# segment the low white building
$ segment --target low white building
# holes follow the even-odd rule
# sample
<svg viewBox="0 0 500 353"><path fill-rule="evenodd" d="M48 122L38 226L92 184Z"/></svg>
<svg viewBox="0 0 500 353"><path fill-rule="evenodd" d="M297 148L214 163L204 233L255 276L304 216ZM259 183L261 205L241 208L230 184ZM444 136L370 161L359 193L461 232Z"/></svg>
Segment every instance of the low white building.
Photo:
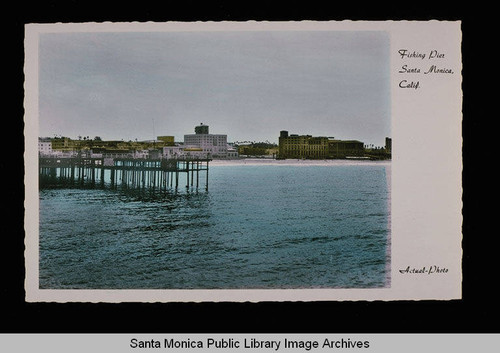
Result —
<svg viewBox="0 0 500 353"><path fill-rule="evenodd" d="M230 159L235 159L239 158L239 154L236 148L232 146L228 145L227 148L227 158Z"/></svg>
<svg viewBox="0 0 500 353"><path fill-rule="evenodd" d="M210 152L204 151L201 147L195 146L184 146L184 154L186 158L205 159L210 158L209 153Z"/></svg>

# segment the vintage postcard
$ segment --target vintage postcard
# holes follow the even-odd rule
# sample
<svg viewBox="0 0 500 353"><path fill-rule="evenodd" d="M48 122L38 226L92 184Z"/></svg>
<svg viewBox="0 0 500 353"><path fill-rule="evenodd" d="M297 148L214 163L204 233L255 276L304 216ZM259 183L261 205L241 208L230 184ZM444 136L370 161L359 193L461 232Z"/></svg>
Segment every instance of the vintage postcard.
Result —
<svg viewBox="0 0 500 353"><path fill-rule="evenodd" d="M462 96L461 23L457 21L340 21L246 22L28 24L25 28L25 226L26 302L102 302L444 300L461 299L462 223Z"/></svg>

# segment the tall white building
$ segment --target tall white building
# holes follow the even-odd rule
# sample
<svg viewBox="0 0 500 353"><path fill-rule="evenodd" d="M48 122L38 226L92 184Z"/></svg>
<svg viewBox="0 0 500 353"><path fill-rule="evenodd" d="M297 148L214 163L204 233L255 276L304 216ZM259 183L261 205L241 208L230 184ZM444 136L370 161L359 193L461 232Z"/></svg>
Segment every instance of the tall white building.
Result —
<svg viewBox="0 0 500 353"><path fill-rule="evenodd" d="M224 159L228 157L227 135L219 134L209 134L209 129L208 125L201 124L195 128L195 134L190 134L184 135L184 144L186 147L189 146L197 147L201 148L203 152L206 152L209 157L217 159L217 158Z"/></svg>

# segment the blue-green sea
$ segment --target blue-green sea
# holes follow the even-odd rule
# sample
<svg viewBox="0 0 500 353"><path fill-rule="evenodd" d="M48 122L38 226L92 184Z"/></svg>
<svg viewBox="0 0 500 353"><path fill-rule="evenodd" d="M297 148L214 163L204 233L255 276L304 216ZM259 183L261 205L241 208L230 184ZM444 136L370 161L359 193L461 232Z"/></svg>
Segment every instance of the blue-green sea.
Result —
<svg viewBox="0 0 500 353"><path fill-rule="evenodd" d="M390 286L390 162L339 161L334 163L275 163L214 163L210 164L208 192L204 188L163 192L138 191L104 188L78 188L54 187L40 190L39 283L41 289L150 289L281 288L373 288Z"/></svg>

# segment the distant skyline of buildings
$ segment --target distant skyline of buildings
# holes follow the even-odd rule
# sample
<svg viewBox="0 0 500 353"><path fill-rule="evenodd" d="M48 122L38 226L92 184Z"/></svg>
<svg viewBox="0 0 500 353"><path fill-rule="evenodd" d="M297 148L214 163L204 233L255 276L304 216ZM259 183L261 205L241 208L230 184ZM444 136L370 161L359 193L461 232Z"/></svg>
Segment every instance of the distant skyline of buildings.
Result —
<svg viewBox="0 0 500 353"><path fill-rule="evenodd" d="M369 149L363 142L356 140L342 140L331 137L306 135L290 134L285 129L280 131L278 159L282 159L341 159L348 158L381 159L391 159L391 139L386 136L386 145L382 148L378 148Z"/></svg>
<svg viewBox="0 0 500 353"><path fill-rule="evenodd" d="M208 134L209 128L211 126L201 123L195 127L195 134L182 134L176 133L169 135L159 136L155 135L155 138L141 138L137 137L130 139L117 137L110 138L104 135L89 136L79 135L75 136L70 134L55 134L38 137L40 138L46 139L63 138L68 138L74 140L90 140L101 139L106 141L141 142L149 142L163 140L166 138L177 143L185 143L185 137L189 135L188 139L193 138L197 135L204 133ZM223 135L219 134L221 136L227 136L226 142L231 145L236 144L244 144L259 143L261 142L279 144L279 134L275 134L276 138L274 139L266 139L265 141L261 139L256 139L250 136L243 139L231 139L228 134ZM385 141L387 136L381 138L379 143L365 143L365 145L374 148L381 148L385 146ZM177 140L175 136L184 136L184 141ZM207 129L205 130L198 130L198 134L196 128Z"/></svg>
<svg viewBox="0 0 500 353"><path fill-rule="evenodd" d="M238 153L233 144L227 142L227 134L210 134L208 125L202 123L194 128L195 134L185 134L183 142L175 142L175 137L166 135L158 137L154 140L138 141L137 139L133 141L113 140L104 140L99 136L92 138L79 136L78 141L67 137L62 137L47 138L39 137L38 146L39 155L75 156L84 152L96 156L108 156L127 155L133 158L149 158L153 156L156 158L178 158L188 156L203 158L225 159L238 157Z"/></svg>
<svg viewBox="0 0 500 353"><path fill-rule="evenodd" d="M164 135L158 136L153 140L140 141L104 140L98 135L93 138L78 136L78 140L67 137L39 137L38 150L40 155L49 156L75 156L84 152L97 156L114 156L126 154L133 158L178 158L186 156L195 156L199 158L228 159L239 158L238 144L228 142L228 136L224 134L210 134L209 125L201 123L194 128L194 134L185 134L183 142L176 142L174 136ZM245 143L241 145L242 154L246 151L258 151L260 156L269 155L273 158L284 159L292 158L303 159L331 159L354 158L369 158L374 157L382 159L390 159L392 140L386 136L384 147L366 145L362 142L357 140L342 140L331 137L306 135L290 134L285 130L281 130L278 139L278 144L257 142L259 148L253 149L242 148L253 143ZM371 155L367 157L367 150L372 151ZM377 151L376 156L373 155L373 151Z"/></svg>

